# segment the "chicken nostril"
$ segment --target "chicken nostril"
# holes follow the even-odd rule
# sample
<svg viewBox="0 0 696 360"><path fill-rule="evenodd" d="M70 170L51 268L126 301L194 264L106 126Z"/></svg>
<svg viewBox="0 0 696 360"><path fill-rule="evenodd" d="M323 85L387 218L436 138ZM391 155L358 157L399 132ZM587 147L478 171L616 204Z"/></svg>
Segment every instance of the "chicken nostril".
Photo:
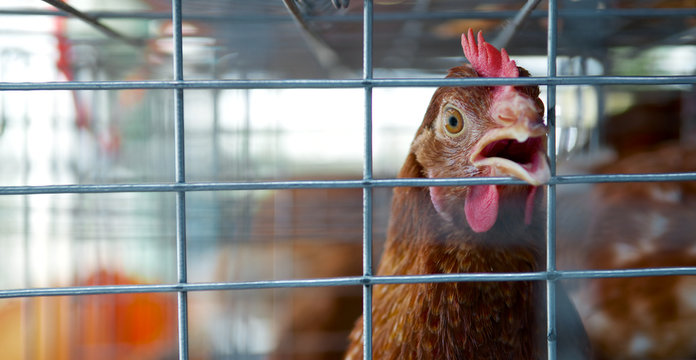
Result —
<svg viewBox="0 0 696 360"><path fill-rule="evenodd" d="M497 122L503 125L510 125L516 122L516 117L512 113L508 111L509 112L498 114L497 118Z"/></svg>

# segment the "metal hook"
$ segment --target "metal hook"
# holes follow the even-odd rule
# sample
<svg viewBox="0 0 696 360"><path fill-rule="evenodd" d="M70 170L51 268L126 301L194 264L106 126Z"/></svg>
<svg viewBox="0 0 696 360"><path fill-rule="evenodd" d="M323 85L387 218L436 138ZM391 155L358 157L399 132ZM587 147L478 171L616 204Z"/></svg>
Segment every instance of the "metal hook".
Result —
<svg viewBox="0 0 696 360"><path fill-rule="evenodd" d="M527 19L533 10L537 7L541 0L527 0L526 4L522 8L513 19L505 23L503 28L495 39L490 43L498 48L506 47L518 29Z"/></svg>
<svg viewBox="0 0 696 360"><path fill-rule="evenodd" d="M335 8L339 9L344 8L348 8L350 1L351 0L331 0Z"/></svg>

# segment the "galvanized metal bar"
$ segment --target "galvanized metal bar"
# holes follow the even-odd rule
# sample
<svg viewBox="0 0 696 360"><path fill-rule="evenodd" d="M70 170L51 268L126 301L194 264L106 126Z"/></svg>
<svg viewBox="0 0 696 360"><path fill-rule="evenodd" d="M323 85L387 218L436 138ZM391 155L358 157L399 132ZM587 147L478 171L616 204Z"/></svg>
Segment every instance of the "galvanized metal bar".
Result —
<svg viewBox="0 0 696 360"><path fill-rule="evenodd" d="M62 194L71 193L113 193L136 192L172 192L262 190L285 189L332 188L397 187L432 186L461 186L493 184L498 185L522 185L527 184L519 179L508 177L478 177L476 178L400 179L344 180L308 180L284 181L230 182L192 183L118 184L51 185L29 186L0 186L0 195ZM560 185L602 183L696 181L696 171L687 173L637 174L565 175L558 175L550 180L549 184Z"/></svg>
<svg viewBox="0 0 696 360"><path fill-rule="evenodd" d="M611 270L587 270L557 271L553 273L541 272L509 273L468 273L446 274L390 276L363 276L311 279L283 280L273 280L242 282L226 282L138 285L114 285L71 287L35 288L12 289L0 290L0 299L5 298L33 297L42 296L63 296L109 294L183 292L208 291L248 290L257 289L293 288L340 286L358 286L367 283L372 285L381 284L406 284L452 282L489 282L512 281L542 281L550 279L560 280L567 279L593 279L668 276L696 276L696 267L665 267L663 268L625 269Z"/></svg>
<svg viewBox="0 0 696 360"><path fill-rule="evenodd" d="M354 79L332 80L228 80L148 81L89 81L79 82L75 81L55 82L0 82L0 90L7 91L68 90L113 90L136 89L240 89L302 89L313 88L318 89L335 88L394 87L427 87L460 86L540 85L545 86L555 85L559 86L568 85L690 85L696 83L696 76L559 76L554 78L540 77L505 78L452 78L448 79L432 78L404 78L361 80Z"/></svg>
<svg viewBox="0 0 696 360"><path fill-rule="evenodd" d="M552 274L556 271L556 184L548 184L547 189L546 248L546 272ZM552 360L557 359L556 285L555 278L548 278L546 282L546 308L547 330L547 359ZM556 176L556 85L548 85L547 90L547 123L548 127L547 146L547 153L550 165L550 173L552 178ZM557 74L556 66L557 56L557 0L548 0L548 11L547 58L547 77L552 80Z"/></svg>
<svg viewBox="0 0 696 360"><path fill-rule="evenodd" d="M174 88L174 133L175 161L175 180L177 184L186 184L185 159L184 96L184 88ZM187 250L186 227L186 191L177 191L176 196L176 235L177 267L177 279L180 284L187 284ZM173 45L173 66L174 80L181 83L184 79L183 60L182 0L172 0ZM179 359L184 360L189 358L188 343L188 304L186 291L178 291L177 296L178 332L178 341Z"/></svg>
<svg viewBox="0 0 696 360"><path fill-rule="evenodd" d="M373 179L372 108L372 88L370 83L373 78L373 0L364 0L363 5L363 74L365 111L364 118L364 147L363 170L363 182L368 183ZM373 275L372 242L373 226L372 218L373 206L373 188L363 185L363 277L368 278ZM372 360L372 294L373 286L366 281L363 286L363 360Z"/></svg>
<svg viewBox="0 0 696 360"><path fill-rule="evenodd" d="M161 81L157 80L141 81L83 81L45 82L0 82L0 91L74 90L101 90L152 89L304 89L311 88L318 89L380 87L426 87L463 86L540 85L544 86L585 85L691 85L696 84L696 75L680 76L562 76L552 77L488 78L377 78L367 80L359 79L318 80L308 79L268 80L189 80L183 81L169 80Z"/></svg>

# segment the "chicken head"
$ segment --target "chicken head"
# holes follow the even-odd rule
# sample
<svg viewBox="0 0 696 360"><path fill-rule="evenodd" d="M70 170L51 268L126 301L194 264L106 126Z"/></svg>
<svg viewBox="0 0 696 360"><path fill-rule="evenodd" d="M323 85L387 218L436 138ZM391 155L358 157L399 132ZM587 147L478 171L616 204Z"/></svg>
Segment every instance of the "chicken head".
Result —
<svg viewBox="0 0 696 360"><path fill-rule="evenodd" d="M457 226L466 226L477 233L489 231L498 222L500 211L511 211L512 218L521 218L527 224L531 223L537 198L536 186L546 183L550 176L548 160L545 153L547 128L543 121L544 106L539 97L540 92L537 86L473 86L469 87L441 87L434 93L423 122L412 144L412 152L424 170L422 176L430 178L446 178L496 176L513 176L526 182L530 185L479 185L463 187L430 187L430 195L433 206L444 219ZM485 41L479 32L477 43L471 30L462 37L463 50L471 64L450 69L448 78L529 76L528 72L511 61L504 50L499 51Z"/></svg>

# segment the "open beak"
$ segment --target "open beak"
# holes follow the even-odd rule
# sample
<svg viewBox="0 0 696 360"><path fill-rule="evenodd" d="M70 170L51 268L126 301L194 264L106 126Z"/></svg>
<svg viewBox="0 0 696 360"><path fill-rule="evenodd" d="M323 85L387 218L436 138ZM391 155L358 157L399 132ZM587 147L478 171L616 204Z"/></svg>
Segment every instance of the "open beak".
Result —
<svg viewBox="0 0 696 360"><path fill-rule="evenodd" d="M532 100L519 94L511 94L516 97L511 101L499 102L507 106L499 109L493 108L491 113L495 120L503 126L489 130L475 145L470 160L473 165L480 168L485 167L491 170L491 176L510 176L518 178L532 185L536 186L546 183L550 178L550 171L548 159L546 155L546 140L547 128L541 120L541 116Z"/></svg>

